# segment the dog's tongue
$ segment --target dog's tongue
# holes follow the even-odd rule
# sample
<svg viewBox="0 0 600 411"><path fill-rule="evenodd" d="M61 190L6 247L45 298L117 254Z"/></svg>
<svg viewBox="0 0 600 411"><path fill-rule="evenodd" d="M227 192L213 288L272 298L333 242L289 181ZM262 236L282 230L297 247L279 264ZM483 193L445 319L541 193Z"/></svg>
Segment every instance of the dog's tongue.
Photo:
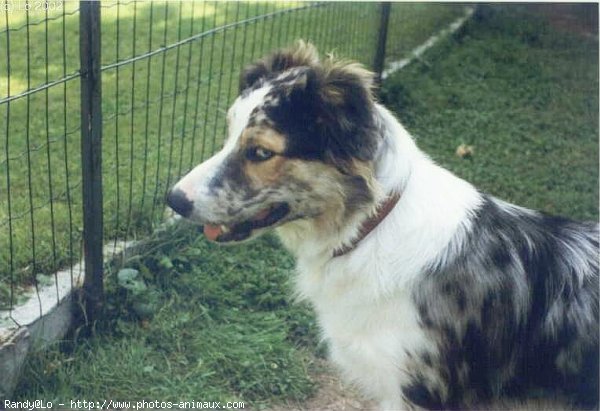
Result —
<svg viewBox="0 0 600 411"><path fill-rule="evenodd" d="M205 224L203 229L204 233L204 234L209 240L214 241L215 241L218 236L222 234L221 226L217 225Z"/></svg>

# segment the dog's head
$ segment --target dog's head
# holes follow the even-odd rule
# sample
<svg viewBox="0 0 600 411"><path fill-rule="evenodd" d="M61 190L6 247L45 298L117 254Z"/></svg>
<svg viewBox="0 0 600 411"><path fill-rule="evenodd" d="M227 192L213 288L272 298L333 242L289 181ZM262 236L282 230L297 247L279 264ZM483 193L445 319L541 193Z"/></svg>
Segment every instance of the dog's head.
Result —
<svg viewBox="0 0 600 411"><path fill-rule="evenodd" d="M321 61L313 45L299 42L292 48L280 51L246 68L241 75L240 94L227 113L228 137L222 150L195 168L174 185L166 200L176 212L204 226L205 235L216 242L233 242L248 239L267 229L293 220L308 219L340 222L355 212L371 208L374 200L372 161L379 143L373 114L374 102L371 92L373 75L357 63L342 62L329 58Z"/></svg>

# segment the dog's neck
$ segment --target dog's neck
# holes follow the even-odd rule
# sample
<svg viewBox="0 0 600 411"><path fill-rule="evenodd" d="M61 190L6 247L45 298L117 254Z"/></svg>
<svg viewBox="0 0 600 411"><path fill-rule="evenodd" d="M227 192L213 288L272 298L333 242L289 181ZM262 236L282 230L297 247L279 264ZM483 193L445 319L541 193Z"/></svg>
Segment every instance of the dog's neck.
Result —
<svg viewBox="0 0 600 411"><path fill-rule="evenodd" d="M448 242L460 225L469 219L466 216L474 211L480 202L480 195L474 187L436 164L423 152L418 148L410 135L389 111L382 106L376 105L376 122L380 135L380 144L372 164L374 175L372 208L363 208L348 216L342 216L338 219L316 220L301 220L287 224L277 229L279 235L284 245L295 255L298 260L310 261L316 264L325 264L333 259L334 250L351 245L355 239L359 237L361 228L366 221L375 215L377 207L385 202L392 192L402 193L402 198L386 219L391 221L396 230L401 229L402 233L398 232L398 241L409 241L413 244L434 244ZM345 258L364 245L366 238L353 250L340 258ZM379 232L385 224L377 225L370 236Z"/></svg>
<svg viewBox="0 0 600 411"><path fill-rule="evenodd" d="M366 236L364 228L370 220L377 219L378 212L390 198L394 198L392 206L386 213L391 211L396 202L395 193L401 193L409 178L413 158L422 155L407 132L389 112L383 106L377 105L376 116L376 124L380 134L380 144L372 164L374 177L372 200L370 207L364 207L350 215L340 215L338 219L318 220L302 220L288 224L276 229L284 245L298 258L320 259L326 261L332 258L337 250L344 250L348 251L358 245L361 237Z"/></svg>
<svg viewBox="0 0 600 411"><path fill-rule="evenodd" d="M339 272L344 276L360 276L366 274L376 279L371 284L388 284L380 290L376 285L371 291L372 295L385 294L404 287L416 279L426 266L446 264L453 255L452 250L462 247L462 242L471 226L471 218L481 203L481 195L474 187L436 164L419 150L409 134L397 120L384 108L378 106L378 119L381 132L381 143L373 162L375 197L372 209L362 209L338 221L300 220L283 226L277 229L282 242L296 257L298 274L295 278L298 296L312 301L319 298L324 281ZM401 192L401 198L384 220L349 252L337 258L333 256L334 250L352 243L360 234L360 229L364 222L373 216L377 207L392 192Z"/></svg>
<svg viewBox="0 0 600 411"><path fill-rule="evenodd" d="M371 217L363 221L359 230L358 236L354 238L350 244L338 248L333 251L333 256L338 257L342 256L350 252L358 246L361 240L362 240L372 232L378 225L384 221L384 220L397 204L401 197L400 192L393 192L376 208L376 213Z"/></svg>

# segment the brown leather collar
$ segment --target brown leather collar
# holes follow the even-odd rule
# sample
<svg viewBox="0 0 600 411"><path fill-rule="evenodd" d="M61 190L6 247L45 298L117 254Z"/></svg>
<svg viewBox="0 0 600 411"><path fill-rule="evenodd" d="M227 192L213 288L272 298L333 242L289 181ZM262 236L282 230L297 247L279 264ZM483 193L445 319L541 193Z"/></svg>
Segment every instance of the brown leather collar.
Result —
<svg viewBox="0 0 600 411"><path fill-rule="evenodd" d="M348 245L335 249L333 253L333 257L339 257L355 249L360 241L361 241L378 226L393 209L396 205L401 197L400 193L395 193L388 197L383 203L378 206L376 214L362 223L358 236Z"/></svg>

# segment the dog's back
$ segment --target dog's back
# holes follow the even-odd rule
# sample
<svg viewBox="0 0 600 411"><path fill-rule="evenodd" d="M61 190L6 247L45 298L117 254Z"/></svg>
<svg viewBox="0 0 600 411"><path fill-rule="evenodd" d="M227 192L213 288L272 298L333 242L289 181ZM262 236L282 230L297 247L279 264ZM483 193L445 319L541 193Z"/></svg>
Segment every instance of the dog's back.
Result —
<svg viewBox="0 0 600 411"><path fill-rule="evenodd" d="M531 211L487 197L473 218L471 232L467 234L460 252L453 260L430 270L415 289L414 296L422 322L436 342L438 361L423 361L421 367L439 367L445 396L430 389L418 377L403 390L411 400L429 408L462 406L466 398L487 401L503 396L524 395L543 389L565 393L579 407L592 408L598 405L598 243L599 233L597 224L576 222Z"/></svg>

